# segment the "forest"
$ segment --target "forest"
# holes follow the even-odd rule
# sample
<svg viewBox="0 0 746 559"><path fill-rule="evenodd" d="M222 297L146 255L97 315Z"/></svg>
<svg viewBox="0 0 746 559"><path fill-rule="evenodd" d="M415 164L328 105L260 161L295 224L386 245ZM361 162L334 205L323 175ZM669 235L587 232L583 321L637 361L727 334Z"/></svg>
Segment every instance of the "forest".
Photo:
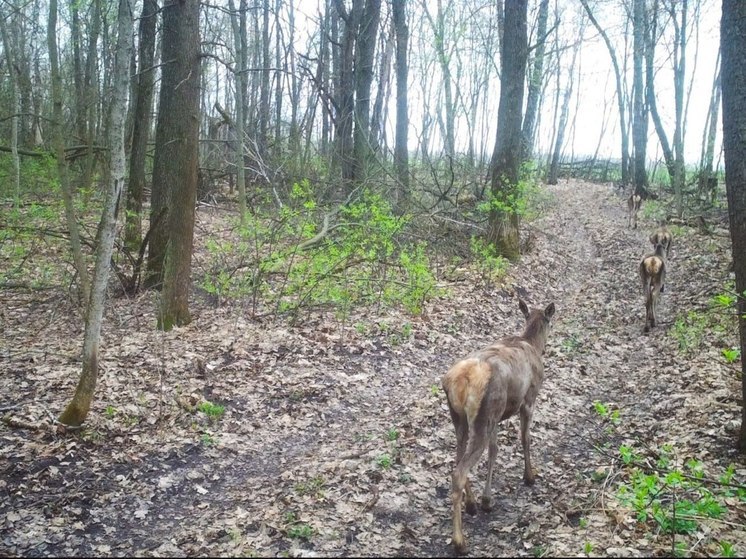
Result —
<svg viewBox="0 0 746 559"><path fill-rule="evenodd" d="M746 555L746 80L746 1L732 0L0 0L0 556L407 556L620 556L733 557Z"/></svg>

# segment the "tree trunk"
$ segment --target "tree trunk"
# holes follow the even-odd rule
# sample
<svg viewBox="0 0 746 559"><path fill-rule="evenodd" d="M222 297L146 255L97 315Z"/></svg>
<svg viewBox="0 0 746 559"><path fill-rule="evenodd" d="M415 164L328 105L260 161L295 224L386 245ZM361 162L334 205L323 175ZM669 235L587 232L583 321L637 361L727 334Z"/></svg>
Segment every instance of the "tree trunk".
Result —
<svg viewBox="0 0 746 559"><path fill-rule="evenodd" d="M244 156L245 146L245 132L244 127L245 117L244 113L245 103L244 94L247 76L246 68L247 62L246 58L247 53L246 36L242 32L241 19L236 12L233 0L229 0L229 9L231 13L231 19L236 57L236 70L235 74L236 86L236 119L233 127L236 135L236 149L235 158L237 170L237 179L240 221L243 224L247 210ZM243 15L247 6L245 0L241 0L240 9Z"/></svg>
<svg viewBox="0 0 746 559"><path fill-rule="evenodd" d="M67 162L65 158L65 149L63 131L63 122L62 79L59 68L56 30L58 5L56 0L50 0L47 34L48 48L50 63L50 74L52 89L53 116L50 126L52 130L52 137L63 198L65 210L66 223L70 234L71 249L76 271L79 277L82 298L84 309L87 304L90 291L88 272L82 251L77 220L74 205L73 194L70 186Z"/></svg>
<svg viewBox="0 0 746 559"><path fill-rule="evenodd" d="M541 0L539 7L536 50L528 86L528 96L526 110L522 128L522 161L530 160L532 156L536 127L536 121L539 108L539 104L543 74L544 57L545 51L549 5L549 0Z"/></svg>
<svg viewBox="0 0 746 559"><path fill-rule="evenodd" d="M521 194L519 188L522 137L521 130L524 87L528 46L527 41L527 0L511 0L505 4L505 26L501 56L502 73L496 139L491 166L491 189L493 201L489 217L490 228L488 240L493 243L501 255L514 260L519 256L519 234L520 216L516 203Z"/></svg>
<svg viewBox="0 0 746 559"><path fill-rule="evenodd" d="M721 90L720 53L718 53L715 75L710 103L705 128L702 149L699 178L699 191L703 193L707 192L709 196L711 203L714 203L717 193L717 182L713 171L714 153L714 149L717 131L718 118ZM714 179L714 186L711 185Z"/></svg>
<svg viewBox="0 0 746 559"><path fill-rule="evenodd" d="M726 185L737 298L737 312L741 345L742 421L738 445L741 452L746 452L746 59L743 55L746 50L746 3L741 0L723 0L721 26L722 84L723 124Z"/></svg>
<svg viewBox="0 0 746 559"><path fill-rule="evenodd" d="M98 115L98 71L97 67L98 49L98 40L101 30L101 0L93 0L93 5L91 19L91 30L87 52L85 76L84 78L86 118L87 128L84 140L88 147L86 157L83 163L84 167L83 176L81 183L81 188L88 193L92 186L93 176L95 168L95 152L92 147L95 141Z"/></svg>
<svg viewBox="0 0 746 559"><path fill-rule="evenodd" d="M398 1L394 0L392 4L392 15L396 36L396 73L397 89L394 164L398 183L395 203L395 207L400 210L405 206L409 196L408 133L409 120L408 107L408 51L409 31L406 23L405 0Z"/></svg>
<svg viewBox="0 0 746 559"><path fill-rule="evenodd" d="M146 182L145 166L151 118L154 82L154 57L158 0L144 0L139 26L139 71L137 75L137 92L135 100L133 131L129 167L129 182L126 203L125 243L132 250L138 249L141 243L143 194Z"/></svg>
<svg viewBox="0 0 746 559"><path fill-rule="evenodd" d="M267 152L270 118L270 69L271 65L270 52L270 44L269 21L270 9L269 0L264 0L262 10L262 66L260 92L259 123L258 148L260 157L264 158Z"/></svg>
<svg viewBox="0 0 746 559"><path fill-rule="evenodd" d="M633 9L633 115L634 171L633 176L634 192L639 193L645 191L647 186L646 161L647 127L647 113L644 106L645 87L643 80L643 68L645 29L645 0L634 0Z"/></svg>
<svg viewBox="0 0 746 559"><path fill-rule="evenodd" d="M355 52L355 123L353 152L354 156L354 176L356 181L363 180L372 157L370 130L371 87L374 74L373 70L375 49L380 13L381 0L367 0L359 28L359 32Z"/></svg>
<svg viewBox="0 0 746 559"><path fill-rule="evenodd" d="M673 147L675 155L673 185L675 198L676 212L680 218L683 214L683 192L685 185L684 134L683 135L684 87L686 72L687 16L688 0L680 0L681 12L681 24L677 23L674 4L671 8L672 16L675 27L676 42L674 48L674 86L675 108L675 126L673 142Z"/></svg>
<svg viewBox="0 0 746 559"><path fill-rule="evenodd" d="M190 319L188 304L197 182L199 114L200 54L199 17L199 0L169 0L163 7L162 76L154 161L153 182L164 185L168 212L167 220L168 226L163 267L163 286L158 323L159 328L166 330L189 323Z"/></svg>
<svg viewBox="0 0 746 559"><path fill-rule="evenodd" d="M15 62L15 52L12 48L5 20L5 12L3 9L0 13L0 32L2 36L2 43L8 70L12 101L13 102L11 122L10 144L12 157L14 193L14 202L17 209L20 205L20 160L18 150L18 128L19 114L21 111L21 102L16 69L17 65Z"/></svg>
<svg viewBox="0 0 746 559"><path fill-rule="evenodd" d="M569 111L569 105L572 95L574 80L574 73L577 56L582 39L583 31L581 26L580 36L573 49L572 59L568 73L568 77L562 104L558 126L547 180L548 184L557 184L558 180L559 163L561 158Z"/></svg>
<svg viewBox="0 0 746 559"><path fill-rule="evenodd" d="M100 228L101 234L96 250L96 259L85 327L82 372L74 396L58 419L62 424L73 426L79 426L86 420L93 399L98 373L98 352L113 245L116 234L116 209L123 189L125 172L124 131L129 75L129 67L133 38L133 15L129 0L120 0L118 14L118 32L111 104L111 122L109 126L110 168L111 181L107 190Z"/></svg>

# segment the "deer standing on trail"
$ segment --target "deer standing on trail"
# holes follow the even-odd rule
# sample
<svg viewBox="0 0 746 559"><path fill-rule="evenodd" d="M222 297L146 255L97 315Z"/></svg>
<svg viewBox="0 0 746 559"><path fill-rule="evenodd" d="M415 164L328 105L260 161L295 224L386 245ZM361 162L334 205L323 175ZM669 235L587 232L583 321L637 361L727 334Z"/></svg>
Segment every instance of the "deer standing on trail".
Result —
<svg viewBox="0 0 746 559"><path fill-rule="evenodd" d="M672 235L665 224L666 223L661 222L661 224L654 232L649 238L649 239L654 248L659 244L663 245L665 252L665 256L668 260L672 239Z"/></svg>
<svg viewBox="0 0 746 559"><path fill-rule="evenodd" d="M656 315L658 302L665 286L666 264L666 250L663 244L656 244L655 253L645 256L640 263L640 273L643 291L645 296L646 320L644 331L647 332L656 325Z"/></svg>
<svg viewBox="0 0 746 559"><path fill-rule="evenodd" d="M462 528L461 505L464 491L466 495L465 509L470 514L476 514L476 505L468 478L469 471L480 459L486 446L489 446L487 478L481 501L481 509L491 511L491 483L494 464L498 449L496 437L498 423L520 412L521 441L524 455L524 482L531 485L535 479L530 456L530 429L535 400L543 380L544 369L541 357L544 351L552 317L556 310L553 302L543 310L529 310L525 302L519 299L519 307L526 319L523 335L506 337L486 348L458 362L444 375L442 382L456 434L457 444L455 465L452 478L453 526L453 544L457 553L464 552L467 548Z"/></svg>
<svg viewBox="0 0 746 559"><path fill-rule="evenodd" d="M638 213L641 207L642 198L637 192L633 192L627 200L628 212L628 227L636 229L637 227L637 219Z"/></svg>

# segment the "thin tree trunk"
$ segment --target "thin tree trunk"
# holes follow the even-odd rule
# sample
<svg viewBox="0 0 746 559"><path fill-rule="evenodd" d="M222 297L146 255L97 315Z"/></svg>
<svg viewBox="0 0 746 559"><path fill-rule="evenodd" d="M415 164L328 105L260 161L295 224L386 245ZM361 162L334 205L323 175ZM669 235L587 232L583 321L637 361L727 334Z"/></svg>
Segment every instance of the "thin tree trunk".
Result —
<svg viewBox="0 0 746 559"><path fill-rule="evenodd" d="M535 55L529 81L526 111L522 127L522 160L526 161L532 158L535 135L537 117L540 105L540 96L543 77L543 70L549 7L549 0L540 0L537 28L537 41Z"/></svg>
<svg viewBox="0 0 746 559"><path fill-rule="evenodd" d="M604 41L610 56L614 70L616 82L617 102L618 106L621 138L622 184L626 186L629 182L628 168L629 150L629 140L626 122L624 95L624 90L622 76L617 59L616 53L605 31L600 25L593 14L588 4L587 0L580 0L591 22L599 33Z"/></svg>
<svg viewBox="0 0 746 559"><path fill-rule="evenodd" d="M71 426L79 426L84 422L89 412L97 383L99 345L113 245L116 234L116 210L120 196L123 190L125 171L124 128L127 100L130 58L133 45L133 18L130 0L119 0L117 44L113 82L113 96L111 100L111 122L109 126L110 168L111 181L107 190L103 213L101 219L101 235L96 250L96 259L86 321L84 340L82 372L74 396L58 419L61 423Z"/></svg>
<svg viewBox="0 0 746 559"><path fill-rule="evenodd" d="M236 149L235 158L237 170L237 179L240 221L244 223L247 210L244 154L245 148L245 132L244 127L245 117L244 113L245 103L244 95L246 76L247 78L246 67L247 61L245 57L247 50L245 43L245 36L241 32L240 19L236 12L233 0L229 0L229 9L234 41L234 47L236 55L236 70L235 74L236 86L236 119L233 127L236 135ZM245 0L241 0L241 13L245 13L246 4Z"/></svg>
<svg viewBox="0 0 746 559"><path fill-rule="evenodd" d="M125 243L132 251L141 245L143 195L146 182L145 166L152 111L154 82L154 62L156 27L158 8L158 0L144 0L139 25L139 71L137 75L137 90L133 120L132 144L129 165L129 182L126 201Z"/></svg>
<svg viewBox="0 0 746 559"><path fill-rule="evenodd" d="M50 0L47 34L48 49L50 61L50 73L52 89L53 116L50 125L65 210L66 223L70 234L71 250L76 271L79 277L81 293L84 309L86 308L90 291L88 271L82 251L76 213L75 214L73 195L69 182L67 162L65 158L65 149L63 131L63 122L62 79L59 68L56 30L58 5L56 0Z"/></svg>
<svg viewBox="0 0 746 559"><path fill-rule="evenodd" d="M579 47L582 42L582 28L580 34L580 39L573 48L573 54L571 64L568 73L568 78L564 94L557 131L554 144L547 182L550 184L557 184L558 178L559 164L561 157L568 117L569 111L569 105L572 95L574 80L574 71Z"/></svg>
<svg viewBox="0 0 746 559"><path fill-rule="evenodd" d="M644 98L645 92L643 80L643 68L645 29L645 0L634 0L633 9L633 117L634 169L633 177L634 191L639 194L645 191L647 186L646 161L647 127L647 115L644 105Z"/></svg>
<svg viewBox="0 0 746 559"><path fill-rule="evenodd" d="M718 118L721 90L720 53L718 53L715 76L710 104L709 107L703 141L701 162L700 167L699 186L700 192L708 192L711 202L714 203L717 193L717 182L713 173L714 149L717 131ZM711 185L714 179L714 186Z"/></svg>
<svg viewBox="0 0 746 559"><path fill-rule="evenodd" d="M0 10L0 31L2 35L2 40L8 71L12 102L13 102L11 122L10 145L11 149L13 169L14 202L17 209L20 205L20 160L18 150L18 128L19 114L21 111L21 102L17 76L16 74L15 51L12 49L5 20L6 15L4 10Z"/></svg>
<svg viewBox="0 0 746 559"><path fill-rule="evenodd" d="M408 135L409 120L408 107L408 52L409 32L406 22L405 4L406 0L392 2L392 14L393 22L396 32L396 73L397 89L394 163L398 183L395 205L399 211L406 205L409 195Z"/></svg>

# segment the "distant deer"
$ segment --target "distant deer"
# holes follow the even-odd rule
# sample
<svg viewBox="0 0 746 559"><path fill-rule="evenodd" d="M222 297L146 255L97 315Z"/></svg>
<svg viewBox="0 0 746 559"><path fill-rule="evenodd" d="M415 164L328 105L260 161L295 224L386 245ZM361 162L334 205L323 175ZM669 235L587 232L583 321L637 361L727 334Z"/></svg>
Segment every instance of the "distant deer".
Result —
<svg viewBox="0 0 746 559"><path fill-rule="evenodd" d="M670 248L672 240L672 235L665 224L662 221L661 224L649 238L650 241L654 248L657 244L662 244L665 250L665 256L667 260L669 258Z"/></svg>
<svg viewBox="0 0 746 559"><path fill-rule="evenodd" d="M658 302L661 294L664 290L665 285L666 265L666 250L663 244L660 243L655 246L655 253L645 256L640 263L640 273L643 291L645 296L646 320L644 331L647 332L652 328L656 326L656 315Z"/></svg>
<svg viewBox="0 0 746 559"><path fill-rule="evenodd" d="M637 192L633 192L627 200L628 214L628 227L636 229L637 227L637 219L638 213L641 207L642 198Z"/></svg>
<svg viewBox="0 0 746 559"><path fill-rule="evenodd" d="M551 319L555 312L554 303L549 304L543 311L536 309L530 311L524 301L519 299L519 307L526 319L523 335L507 337L455 364L443 377L442 384L447 397L450 414L455 428L457 442L455 467L452 477L453 525L453 545L458 554L467 548L462 528L461 506L464 490L466 495L465 509L470 514L476 514L476 505L468 478L469 471L480 459L486 446L489 445L487 480L481 499L481 508L486 511L491 510L491 481L497 450L496 436L498 423L520 412L521 441L524 455L524 482L531 485L536 478L531 466L529 429L531 424L535 400L543 380L544 369L542 359Z"/></svg>

